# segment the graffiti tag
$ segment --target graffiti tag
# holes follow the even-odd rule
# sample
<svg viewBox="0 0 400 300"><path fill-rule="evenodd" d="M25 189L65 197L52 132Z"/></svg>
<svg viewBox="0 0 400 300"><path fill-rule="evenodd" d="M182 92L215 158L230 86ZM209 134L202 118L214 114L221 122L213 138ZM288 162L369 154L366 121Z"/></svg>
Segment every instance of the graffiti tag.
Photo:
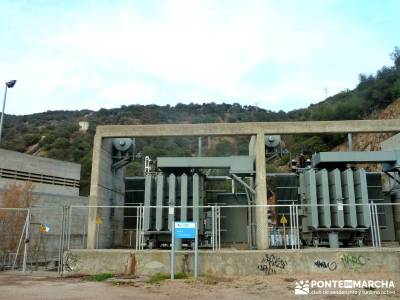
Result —
<svg viewBox="0 0 400 300"><path fill-rule="evenodd" d="M314 262L314 264L317 268L326 269L330 269L328 270L332 271L336 270L337 266L337 263L334 261L326 261L318 260Z"/></svg>
<svg viewBox="0 0 400 300"><path fill-rule="evenodd" d="M356 256L349 254L341 256L341 260L344 266L350 269L357 269L365 265L369 259L364 257L365 256Z"/></svg>
<svg viewBox="0 0 400 300"><path fill-rule="evenodd" d="M270 274L274 274L276 273L278 269L284 269L287 265L287 261L277 256L273 255L265 254L265 255L258 266L258 269L268 275Z"/></svg>
<svg viewBox="0 0 400 300"><path fill-rule="evenodd" d="M66 253L65 257L64 258L64 270L69 271L67 272L78 271L78 264L79 260L78 257L77 257L70 253Z"/></svg>

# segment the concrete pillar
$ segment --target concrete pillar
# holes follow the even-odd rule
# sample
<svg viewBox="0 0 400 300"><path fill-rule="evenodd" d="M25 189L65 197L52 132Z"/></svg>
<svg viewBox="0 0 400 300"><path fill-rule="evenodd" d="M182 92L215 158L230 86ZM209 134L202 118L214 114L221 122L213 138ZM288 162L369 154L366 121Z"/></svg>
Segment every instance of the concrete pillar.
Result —
<svg viewBox="0 0 400 300"><path fill-rule="evenodd" d="M256 193L256 205L267 205L267 196L266 173L265 146L264 135L266 135L262 132L258 132L255 143L256 169L256 185L255 189ZM256 245L258 250L266 249L269 247L268 224L268 218L267 211L266 207L257 207L256 210Z"/></svg>
<svg viewBox="0 0 400 300"><path fill-rule="evenodd" d="M100 174L100 164L102 140L101 136L97 132L94 138L93 151L92 161L91 184L90 191L89 206L94 206L98 205L99 184ZM94 249L96 245L96 226L97 208L89 208L88 221L87 244L87 249Z"/></svg>
<svg viewBox="0 0 400 300"><path fill-rule="evenodd" d="M108 138L104 139L100 136L96 134L94 140L92 164L92 171L89 206L122 206L124 203L124 193L125 189L124 182L124 167L114 171L112 168L113 159L112 161L112 139ZM124 213L122 208L115 208L103 207L101 208L89 208L88 221L88 227L87 248L92 249L97 247L102 248L108 248L122 244L123 224ZM96 226L96 220L98 217L100 224ZM97 235L96 230L100 230ZM95 241L98 236L99 241Z"/></svg>

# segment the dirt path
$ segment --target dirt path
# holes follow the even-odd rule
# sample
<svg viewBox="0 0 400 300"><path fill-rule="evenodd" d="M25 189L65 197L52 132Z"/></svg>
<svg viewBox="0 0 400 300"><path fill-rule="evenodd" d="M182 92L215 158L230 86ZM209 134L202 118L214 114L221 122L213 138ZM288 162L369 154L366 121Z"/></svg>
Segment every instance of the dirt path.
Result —
<svg viewBox="0 0 400 300"><path fill-rule="evenodd" d="M26 300L41 299L94 299L98 300L105 299L109 300L116 299L154 299L161 300L165 299L178 300L183 299L187 300L204 299L232 300L275 299L299 299L300 296L294 294L295 281L310 279L317 280L337 280L341 279L364 280L394 280L396 286L394 295L374 296L313 295L311 299L395 299L400 297L400 275L391 273L359 274L355 273L353 277L327 274L314 278L298 275L292 277L278 275L238 277L230 278L202 277L197 283L191 279L184 279L172 281L166 280L158 284L150 284L143 281L136 281L127 283L105 282L92 282L79 278L58 278L51 274L35 274L23 275L12 273L0 273L0 299L21 299ZM378 290L360 289L366 292L373 292Z"/></svg>

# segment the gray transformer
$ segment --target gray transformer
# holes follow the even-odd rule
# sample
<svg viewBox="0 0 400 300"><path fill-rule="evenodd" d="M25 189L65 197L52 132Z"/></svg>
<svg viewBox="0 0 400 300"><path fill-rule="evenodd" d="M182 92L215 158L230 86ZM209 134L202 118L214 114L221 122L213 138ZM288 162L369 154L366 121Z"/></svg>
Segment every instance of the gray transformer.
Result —
<svg viewBox="0 0 400 300"><path fill-rule="evenodd" d="M163 243L169 243L170 239L170 232L173 220L171 219L172 214L169 214L168 207L183 206L183 208L175 208L175 215L179 217L180 221L197 221L199 225L203 223L204 215L197 209L191 209L190 206L204 206L204 195L203 191L204 177L203 175L196 173L188 175L184 174L179 175L159 173L155 175L149 174L145 176L144 210L143 223L143 228L146 241L151 241L151 245L155 247L162 246ZM199 234L203 234L202 227L199 227Z"/></svg>
<svg viewBox="0 0 400 300"><path fill-rule="evenodd" d="M170 248L172 221L196 221L199 227L199 246L208 248L214 245L212 232L215 220L212 214L212 206L220 206L220 229L222 245L253 249L257 226L254 219L253 199L254 195L254 156L233 156L231 157L163 157L157 159L157 172L140 177L126 179L127 192L126 203L143 206L143 238L145 248ZM313 157L314 165L299 169L294 173L283 173L267 174L267 181L276 203L280 205L299 204L300 245L305 246L362 246L370 243L372 222L369 203L377 204L377 217L382 241L395 241L393 208L388 204L399 199L392 199L400 193L385 192L382 183L383 172L369 172L362 168L350 168L350 163L373 162L383 162L393 171L393 159L397 159L398 154L366 153L348 152L350 153L320 153ZM290 223L295 220L290 220L289 207L273 207L271 213L276 216L275 223L271 219L271 246L281 247L283 244L274 244L274 234L280 230L278 220L283 214ZM209 176L210 169L226 169L225 176ZM133 231L136 226L125 219L125 228ZM184 240L176 247L191 247L191 241ZM130 216L135 210L127 209ZM243 207L228 207L236 204Z"/></svg>
<svg viewBox="0 0 400 300"><path fill-rule="evenodd" d="M398 172L399 151L377 152L340 152L320 153L313 155L313 166L298 170L297 173L274 175L272 188L277 204L300 204L299 217L301 226L300 233L302 244L310 246L327 245L332 247L353 245L360 246L371 241L371 233L372 219L369 204L374 203L377 207L377 221L379 225L380 237L382 241L395 241L395 224L394 219L399 217L393 210L392 203L399 200L392 195L398 195L391 189L385 190L382 183L385 175L395 178L390 172ZM383 172L369 172L362 168L351 168L350 165L369 163L383 163ZM290 217L288 208L276 208L276 214ZM297 186L299 194L293 192ZM291 194L286 191L291 189Z"/></svg>

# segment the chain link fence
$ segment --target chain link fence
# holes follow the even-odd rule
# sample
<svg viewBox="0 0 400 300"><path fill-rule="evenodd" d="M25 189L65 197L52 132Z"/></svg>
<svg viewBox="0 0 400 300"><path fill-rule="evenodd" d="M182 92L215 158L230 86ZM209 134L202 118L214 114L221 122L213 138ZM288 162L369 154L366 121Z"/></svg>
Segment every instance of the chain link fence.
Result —
<svg viewBox="0 0 400 300"><path fill-rule="evenodd" d="M130 249L138 251L150 251L154 249L170 249L172 221L197 221L199 230L199 248L203 250L218 251L226 249L253 250L267 247L277 249L301 249L309 247L399 247L399 214L400 204L377 204L372 202L366 205L356 204L348 205L344 204L316 205L300 205L296 204L259 206L255 205L216 205L192 207L131 205L127 206L99 206L95 207L81 206L60 207L0 208L0 270L12 270L35 271L44 270L63 271L63 254L65 250L93 248L98 249ZM193 241L183 239L176 249L191 249L195 246ZM95 226L89 227L89 210L96 211ZM87 244L91 239L95 244Z"/></svg>

